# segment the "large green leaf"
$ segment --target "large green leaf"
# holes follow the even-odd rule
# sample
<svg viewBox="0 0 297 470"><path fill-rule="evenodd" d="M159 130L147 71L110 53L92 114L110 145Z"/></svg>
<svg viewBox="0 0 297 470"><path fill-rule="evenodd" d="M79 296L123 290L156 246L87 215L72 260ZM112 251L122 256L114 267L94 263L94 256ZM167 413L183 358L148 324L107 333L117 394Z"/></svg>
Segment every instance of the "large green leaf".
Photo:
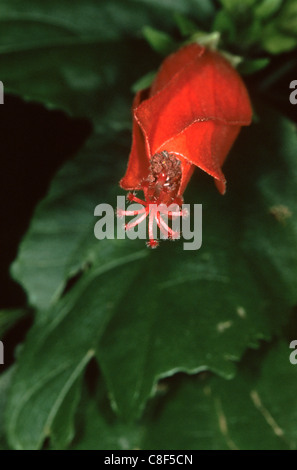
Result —
<svg viewBox="0 0 297 470"><path fill-rule="evenodd" d="M98 341L107 320L120 301L122 292L130 282L136 261L146 255L145 251L128 254L124 247L116 246L117 256L111 258L110 251L115 254L114 250L104 242L105 248L102 252L100 262L95 269L91 269L62 300L43 316L37 317L37 322L28 334L24 348L21 352L8 406L7 431L11 445L18 449L35 449L40 448L45 437L51 436L58 447L62 447L72 437L72 419L77 398L77 388L82 373L89 360L94 356ZM115 290L114 284L122 285L122 289ZM130 262L134 267L130 269Z"/></svg>
<svg viewBox="0 0 297 470"><path fill-rule="evenodd" d="M240 366L240 371L234 380L228 381L202 373L194 377L181 375L161 383L159 387L158 395L151 403L143 419L138 424L128 425L112 417L105 400L100 396L98 400L91 397L85 398L79 410L78 432L72 448L77 449L96 449L107 450L112 449L199 450L274 450L297 449L297 403L295 398L297 382L296 367L290 364L288 343L281 342L269 348L265 347L261 353L248 353Z"/></svg>

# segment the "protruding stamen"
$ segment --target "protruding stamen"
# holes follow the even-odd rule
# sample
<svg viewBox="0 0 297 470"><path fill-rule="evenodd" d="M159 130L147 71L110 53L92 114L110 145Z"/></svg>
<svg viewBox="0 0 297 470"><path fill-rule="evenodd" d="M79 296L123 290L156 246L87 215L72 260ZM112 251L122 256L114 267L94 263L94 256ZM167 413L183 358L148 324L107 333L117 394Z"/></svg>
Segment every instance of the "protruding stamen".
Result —
<svg viewBox="0 0 297 470"><path fill-rule="evenodd" d="M167 215L172 218L181 217L186 217L190 214L189 213L187 209L178 210L174 211L168 211L166 207L163 207L163 205L159 205L160 213Z"/></svg>
<svg viewBox="0 0 297 470"><path fill-rule="evenodd" d="M157 220L158 225L161 229L160 224L163 228L165 232L166 231L169 238L174 239L179 239L180 237L180 232L175 231L168 226L162 218L160 214L158 214L159 216Z"/></svg>
<svg viewBox="0 0 297 470"><path fill-rule="evenodd" d="M127 199L131 202L135 202L140 204L144 206L148 205L147 204L146 201L143 200L139 198L134 194L130 192L130 193L127 194Z"/></svg>
<svg viewBox="0 0 297 470"><path fill-rule="evenodd" d="M145 208L133 211L126 210L120 209L118 207L117 211L117 215L120 219L121 218L124 216L133 216L141 214L145 212L146 210Z"/></svg>
<svg viewBox="0 0 297 470"><path fill-rule="evenodd" d="M133 221L126 224L125 227L126 230L129 230L140 224L147 216L148 214L148 209L144 209L144 213L140 217Z"/></svg>
<svg viewBox="0 0 297 470"><path fill-rule="evenodd" d="M189 215L189 211L187 209L183 209L179 211L170 211L166 212L169 216L173 218L180 217L187 217Z"/></svg>
<svg viewBox="0 0 297 470"><path fill-rule="evenodd" d="M153 227L154 220L156 212L156 206L154 205L148 205L149 215L149 224L148 228L149 236L149 247L150 245L153 249L154 248L159 245L154 244L156 243L156 240L154 240Z"/></svg>
<svg viewBox="0 0 297 470"><path fill-rule="evenodd" d="M164 229L160 222L160 217L161 217L159 212L157 212L155 216L155 219L158 226L160 230L161 234L163 234L164 238L167 239L169 238L168 233L168 231Z"/></svg>

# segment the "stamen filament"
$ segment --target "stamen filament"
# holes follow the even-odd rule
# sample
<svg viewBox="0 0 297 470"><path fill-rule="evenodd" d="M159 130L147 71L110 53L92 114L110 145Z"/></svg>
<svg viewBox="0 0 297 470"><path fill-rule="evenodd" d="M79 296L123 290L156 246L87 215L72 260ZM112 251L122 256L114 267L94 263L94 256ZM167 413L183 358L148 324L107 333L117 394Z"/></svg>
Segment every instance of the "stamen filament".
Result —
<svg viewBox="0 0 297 470"><path fill-rule="evenodd" d="M153 228L153 224L156 212L156 208L154 204L152 208L148 204L149 216L149 224L148 228L149 236L149 241L148 245L153 248L157 247L158 245L158 244L157 240L154 239Z"/></svg>
<svg viewBox="0 0 297 470"><path fill-rule="evenodd" d="M180 233L171 229L165 222L159 214L159 221L162 227L166 230L169 235L169 238L175 239L180 238Z"/></svg>
<svg viewBox="0 0 297 470"><path fill-rule="evenodd" d="M125 229L128 230L129 230L140 224L147 216L148 212L147 208L144 213L144 214L134 221L130 222L125 225Z"/></svg>
<svg viewBox="0 0 297 470"><path fill-rule="evenodd" d="M117 209L117 215L118 217L127 216L132 216L141 214L145 212L147 210L144 208L142 209L141 209L133 211L125 210L121 209Z"/></svg>

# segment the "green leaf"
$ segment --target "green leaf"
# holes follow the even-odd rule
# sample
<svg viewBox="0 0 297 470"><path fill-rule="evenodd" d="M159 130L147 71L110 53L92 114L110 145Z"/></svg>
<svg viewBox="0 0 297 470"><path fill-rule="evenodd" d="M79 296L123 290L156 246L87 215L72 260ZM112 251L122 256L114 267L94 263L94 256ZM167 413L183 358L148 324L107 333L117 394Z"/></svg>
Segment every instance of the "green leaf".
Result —
<svg viewBox="0 0 297 470"><path fill-rule="evenodd" d="M81 383L81 376L72 386L66 395L62 403L63 404L59 404L57 412L51 428L51 442L53 446L57 449L61 450L65 449L72 440L75 434L74 423L74 417L79 401L80 397Z"/></svg>
<svg viewBox="0 0 297 470"><path fill-rule="evenodd" d="M287 0L285 3L280 15L278 19L278 22L280 30L285 32L290 35L294 36L296 40L297 38L297 5L295 0Z"/></svg>
<svg viewBox="0 0 297 470"><path fill-rule="evenodd" d="M52 437L55 445L60 448L72 437L72 423L78 392L72 387L79 387L79 380L84 369L94 355L99 338L108 319L121 300L122 290L125 290L137 272L136 261L148 253L144 250L128 255L124 240L122 245L112 246L104 242L105 248L101 253L96 269L91 269L78 281L70 292L48 311L41 316L37 316L37 320L27 337L18 361L18 367L11 390L7 413L7 431L10 444L17 449L39 449L46 437ZM114 285L122 286L115 290Z"/></svg>
<svg viewBox="0 0 297 470"><path fill-rule="evenodd" d="M194 19L200 24L206 24L211 18L215 10L215 6L212 0L189 0L186 2L183 0L140 0L141 6L146 5L150 6L154 10L161 7L168 10L167 14L171 13L173 19L175 14L179 13L183 15L187 15ZM138 0L134 0L137 2L138 4Z"/></svg>
<svg viewBox="0 0 297 470"><path fill-rule="evenodd" d="M159 450L228 450L232 449L253 450L285 450L297 448L297 432L296 428L297 408L295 396L297 383L296 367L289 363L289 349L287 343L281 341L256 352L249 352L241 363L236 377L229 381L203 373L193 377L189 377L181 374L160 383L158 389L158 394L151 402L140 423L126 424L112 416L105 399L86 396L79 409L78 434L71 448L77 449L112 450L152 449ZM102 393L103 384L99 382L98 386Z"/></svg>
<svg viewBox="0 0 297 470"><path fill-rule="evenodd" d="M263 30L261 38L261 45L263 49L272 54L278 54L289 51L297 47L297 36L290 35L285 32L281 31L276 23L271 23L266 26Z"/></svg>
<svg viewBox="0 0 297 470"><path fill-rule="evenodd" d="M64 353L63 346L60 341L56 349L58 354L48 358L46 341L40 347L39 338L34 337L37 329L32 329L29 334L30 348L23 349L18 368L15 375L7 405L7 413L6 428L8 441L14 449L40 449L45 438L53 434L55 443L62 444L67 443L67 438L72 436L71 429L72 425L70 419L74 411L73 407L64 403L69 398L71 391L93 354L91 348L83 355L79 356L80 351L76 352L75 346L72 350L73 356L70 361ZM59 425L62 414L66 420L62 429ZM50 342L57 339L48 335ZM31 366L36 366L40 369L30 369ZM67 345L63 344L67 351ZM34 358L34 354L40 356Z"/></svg>
<svg viewBox="0 0 297 470"><path fill-rule="evenodd" d="M278 54L292 50L297 46L297 8L295 0L263 0L259 1L251 0L247 0L240 2L232 0L221 0L223 8L217 12L213 24L213 29L220 31L225 42L224 48L234 50L241 55L260 53L264 51L274 54Z"/></svg>
<svg viewBox="0 0 297 470"><path fill-rule="evenodd" d="M133 84L132 89L133 93L137 93L137 92L147 88L151 85L155 77L157 72L156 71L152 71L142 77Z"/></svg>
<svg viewBox="0 0 297 470"><path fill-rule="evenodd" d="M102 40L108 40L119 39L127 29L137 35L137 27L143 20L147 21L157 16L152 9L146 8L144 4L139 7L140 2L131 0L126 1L124 6L120 0L111 0L107 3L94 0L88 0L82 4L79 0L74 0L70 3L53 0L49 3L45 2L41 3L36 0L31 0L27 3L20 4L19 0L2 0L1 5L1 19L4 41L2 45L8 47L11 51L15 46L25 48L29 45L52 45L56 43L60 44L64 41L75 42L81 37L96 37ZM39 35L40 41L36 41Z"/></svg>
<svg viewBox="0 0 297 470"><path fill-rule="evenodd" d="M83 389L82 397L77 411L76 422L76 434L74 439L70 446L70 449L79 450L95 450L99 449L110 450L122 450L139 449L141 438L145 430L143 424L139 424L134 423L130 424L124 423L117 419L111 410L109 401L106 393L106 389L101 377L96 381L95 394L91 394L85 385Z"/></svg>
<svg viewBox="0 0 297 470"><path fill-rule="evenodd" d="M159 31L149 26L145 26L142 31L145 38L153 49L164 56L166 56L171 53L177 49L177 43L167 34L161 31Z"/></svg>
<svg viewBox="0 0 297 470"><path fill-rule="evenodd" d="M195 34L197 31L197 27L195 23L188 18L178 13L175 13L174 18L181 34L181 35L186 37Z"/></svg>
<svg viewBox="0 0 297 470"><path fill-rule="evenodd" d="M220 0L221 3L224 8L229 11L236 15L237 14L242 14L247 10L253 8L253 7L257 2L257 0L244 0L239 3L238 1L234 0Z"/></svg>
<svg viewBox="0 0 297 470"><path fill-rule="evenodd" d="M11 367L0 374L0 450L8 449L8 445L6 440L5 419L5 410L7 402L9 389L11 385L12 380L15 369L15 367Z"/></svg>
<svg viewBox="0 0 297 470"><path fill-rule="evenodd" d="M249 174L241 176L237 183L250 194L254 186L258 195L257 200L249 210L245 221L243 246L249 257L249 264L266 283L269 291L276 280L274 276L279 277L279 284L277 288L280 295L287 299L293 306L296 302L297 236L297 216L296 195L297 169L295 163L295 150L297 142L297 133L295 124L283 118L277 118L277 114L270 115L268 110L263 110L259 106L260 122L254 126L252 141L246 132L242 143L241 152L244 169L249 165ZM254 172L258 172L258 178L254 178ZM250 155L253 148L253 153L257 158ZM267 142L262 141L267 135ZM251 198L249 204L253 204Z"/></svg>
<svg viewBox="0 0 297 470"><path fill-rule="evenodd" d="M259 58L261 59L257 59L245 60L239 64L238 69L239 73L242 75L248 75L259 71L263 69L268 66L270 62L270 58Z"/></svg>
<svg viewBox="0 0 297 470"><path fill-rule="evenodd" d="M228 11L224 10L219 10L216 15L212 26L212 30L215 31L219 31L222 35L224 39L227 44L232 43L236 43L236 25L233 20L232 17Z"/></svg>
<svg viewBox="0 0 297 470"><path fill-rule="evenodd" d="M283 3L283 0L263 0L255 7L254 12L255 10L255 15L259 17L264 19L268 18L273 15L279 10Z"/></svg>
<svg viewBox="0 0 297 470"><path fill-rule="evenodd" d="M7 331L21 318L28 314L28 310L22 309L2 309L4 310L0 310L0 339L2 338L6 331Z"/></svg>

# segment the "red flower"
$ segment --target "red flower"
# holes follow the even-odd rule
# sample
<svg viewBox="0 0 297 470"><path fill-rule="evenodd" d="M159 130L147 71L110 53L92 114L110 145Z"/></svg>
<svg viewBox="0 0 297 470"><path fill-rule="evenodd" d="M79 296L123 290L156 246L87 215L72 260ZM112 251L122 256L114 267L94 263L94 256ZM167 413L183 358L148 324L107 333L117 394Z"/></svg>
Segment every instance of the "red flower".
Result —
<svg viewBox="0 0 297 470"><path fill-rule="evenodd" d="M127 197L144 205L146 216L150 213L149 204L182 204L182 195L196 166L215 178L215 182L219 191L224 194L226 185L226 181L221 169L223 163L242 126L250 125L252 113L250 102L246 88L240 76L224 57L213 51L194 43L182 48L165 59L151 87L136 94L133 104L133 142L126 173L120 182L121 187L127 190L143 190L146 201L139 200L132 193ZM160 214L154 214L155 219L160 228ZM153 247L158 243L150 237L149 245Z"/></svg>

